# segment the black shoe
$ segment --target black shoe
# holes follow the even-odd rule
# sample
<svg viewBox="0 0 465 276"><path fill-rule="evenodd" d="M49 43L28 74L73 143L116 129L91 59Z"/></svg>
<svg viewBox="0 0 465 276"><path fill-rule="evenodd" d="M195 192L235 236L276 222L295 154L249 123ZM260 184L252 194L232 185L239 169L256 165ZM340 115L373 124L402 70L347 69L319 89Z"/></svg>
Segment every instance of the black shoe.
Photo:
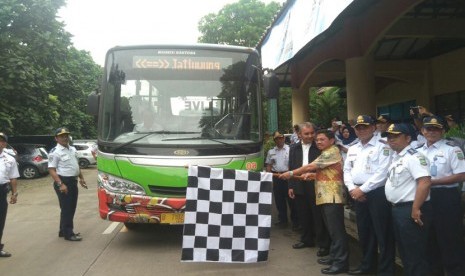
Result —
<svg viewBox="0 0 465 276"><path fill-rule="evenodd" d="M329 249L325 248L319 248L319 250L317 252L317 256L319 257L323 257L329 255Z"/></svg>
<svg viewBox="0 0 465 276"><path fill-rule="evenodd" d="M328 266L332 265L333 261L331 259L327 258L321 258L317 260L317 263L323 265L330 265Z"/></svg>
<svg viewBox="0 0 465 276"><path fill-rule="evenodd" d="M72 241L81 241L82 239L82 237L78 235L73 235L69 237L65 237L65 240Z"/></svg>
<svg viewBox="0 0 465 276"><path fill-rule="evenodd" d="M308 244L301 242L299 242L297 243L293 245L292 244L293 249L300 249L308 247L314 247L314 244Z"/></svg>
<svg viewBox="0 0 465 276"><path fill-rule="evenodd" d="M369 270L363 270L359 268L351 270L348 271L349 276L350 275L365 275L376 274L376 272Z"/></svg>
<svg viewBox="0 0 465 276"><path fill-rule="evenodd" d="M60 237L64 237L64 235L62 231L59 231L58 236L58 237L62 238ZM80 233L73 233L73 235L80 236Z"/></svg>
<svg viewBox="0 0 465 276"><path fill-rule="evenodd" d="M347 272L348 271L347 267L340 267L330 266L330 267L322 269L321 272L322 274L326 274L333 275Z"/></svg>
<svg viewBox="0 0 465 276"><path fill-rule="evenodd" d="M3 250L0 250L0 257L11 257L12 256L11 253L8 252Z"/></svg>

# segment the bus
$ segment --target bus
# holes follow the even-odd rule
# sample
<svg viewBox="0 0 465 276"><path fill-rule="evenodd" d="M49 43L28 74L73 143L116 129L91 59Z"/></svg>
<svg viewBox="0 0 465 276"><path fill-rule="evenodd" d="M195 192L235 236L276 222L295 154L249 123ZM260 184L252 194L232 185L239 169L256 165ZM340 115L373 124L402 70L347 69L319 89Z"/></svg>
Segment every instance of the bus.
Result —
<svg viewBox="0 0 465 276"><path fill-rule="evenodd" d="M187 182L187 169L189 165L197 165L242 170L262 171L263 165L262 73L259 54L255 49L235 46L196 44L191 46L175 45L159 45L114 47L107 52L101 91L90 95L88 101L88 112L98 116L98 188L99 210L101 218L124 223L129 229L139 223L183 224Z"/></svg>

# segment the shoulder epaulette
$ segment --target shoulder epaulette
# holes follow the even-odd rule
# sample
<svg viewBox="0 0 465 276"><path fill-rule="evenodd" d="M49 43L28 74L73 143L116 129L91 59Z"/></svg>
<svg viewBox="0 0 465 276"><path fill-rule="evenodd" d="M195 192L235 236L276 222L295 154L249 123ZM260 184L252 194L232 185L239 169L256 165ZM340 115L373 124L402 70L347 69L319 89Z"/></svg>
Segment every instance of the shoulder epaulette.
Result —
<svg viewBox="0 0 465 276"><path fill-rule="evenodd" d="M382 139L380 139L377 141L383 144L387 144L387 141Z"/></svg>
<svg viewBox="0 0 465 276"><path fill-rule="evenodd" d="M417 152L417 150L412 148L407 151L412 155L416 154Z"/></svg>
<svg viewBox="0 0 465 276"><path fill-rule="evenodd" d="M447 140L447 142L445 144L449 146L454 147L458 145L452 140Z"/></svg>
<svg viewBox="0 0 465 276"><path fill-rule="evenodd" d="M49 153L51 153L55 151L56 149L56 147L55 147L51 149Z"/></svg>

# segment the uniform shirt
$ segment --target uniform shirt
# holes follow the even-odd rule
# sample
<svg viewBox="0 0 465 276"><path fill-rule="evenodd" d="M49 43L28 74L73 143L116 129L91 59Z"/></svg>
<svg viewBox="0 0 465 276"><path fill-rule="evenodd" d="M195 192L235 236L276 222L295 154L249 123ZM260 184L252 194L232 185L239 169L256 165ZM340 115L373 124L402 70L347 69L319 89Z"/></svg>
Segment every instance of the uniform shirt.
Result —
<svg viewBox="0 0 465 276"><path fill-rule="evenodd" d="M331 203L344 203L343 175L342 168L342 157L338 148L334 145L323 151L319 157L312 162L314 164L319 168L316 172L315 180L316 205Z"/></svg>
<svg viewBox="0 0 465 276"><path fill-rule="evenodd" d="M15 158L8 154L2 151L0 154L0 185L3 185L10 182L11 179L14 179L19 177L19 173L17 164Z"/></svg>
<svg viewBox="0 0 465 276"><path fill-rule="evenodd" d="M289 159L289 146L286 144L284 144L283 148L280 149L276 146L268 151L267 157L265 163L271 165L272 167L272 171L277 172L284 172L290 170L288 169Z"/></svg>
<svg viewBox="0 0 465 276"><path fill-rule="evenodd" d="M417 136L417 140L411 142L411 144L410 144L412 148L416 149L424 145L424 143L425 145L427 141L426 139L423 135L419 134Z"/></svg>
<svg viewBox="0 0 465 276"><path fill-rule="evenodd" d="M428 147L426 143L422 146L423 147L416 149L420 152L427 157L430 163L430 170L432 179L436 179L441 178L455 174L464 173L465 171L465 162L464 155L461 149L455 146L447 141L442 139ZM445 188L458 187L460 183L455 183L448 185L436 185L430 187L432 188Z"/></svg>
<svg viewBox="0 0 465 276"><path fill-rule="evenodd" d="M80 171L79 168L77 154L76 150L73 146L65 147L57 143L57 146L52 149L49 154L49 159L48 168L56 168L57 173L58 175L70 177L74 176L78 176Z"/></svg>
<svg viewBox="0 0 465 276"><path fill-rule="evenodd" d="M422 154L409 146L407 146L398 154L394 153L393 160L388 170L388 177L385 188L386 197L388 201L395 204L403 202L409 202L414 201L417 187L417 179L426 176L430 176L429 167L429 163L426 157ZM426 202L431 197L428 195Z"/></svg>
<svg viewBox="0 0 465 276"><path fill-rule="evenodd" d="M365 194L381 186L385 185L388 168L392 157L392 151L389 146L380 141L379 136L373 136L371 140L364 145L360 142L357 143L349 148L346 157L344 164L344 182L350 192L358 186Z"/></svg>

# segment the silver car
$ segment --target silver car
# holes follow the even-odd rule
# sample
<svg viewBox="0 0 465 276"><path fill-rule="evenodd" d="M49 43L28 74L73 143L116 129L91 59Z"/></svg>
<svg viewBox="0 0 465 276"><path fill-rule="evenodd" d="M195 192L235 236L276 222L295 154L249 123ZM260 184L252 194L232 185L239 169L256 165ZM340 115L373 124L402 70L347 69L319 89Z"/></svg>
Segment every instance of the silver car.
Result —
<svg viewBox="0 0 465 276"><path fill-rule="evenodd" d="M19 144L11 144L12 148L17 152L16 157L18 164L19 172L21 177L26 179L30 179L38 177L42 175L48 174L48 155L43 145L17 143Z"/></svg>
<svg viewBox="0 0 465 276"><path fill-rule="evenodd" d="M92 153L93 148L95 147L95 143L93 142L73 142L73 146L75 147L77 151L77 155L79 163L80 168L85 169L83 168L87 168L90 165L94 165L98 162L97 161Z"/></svg>

